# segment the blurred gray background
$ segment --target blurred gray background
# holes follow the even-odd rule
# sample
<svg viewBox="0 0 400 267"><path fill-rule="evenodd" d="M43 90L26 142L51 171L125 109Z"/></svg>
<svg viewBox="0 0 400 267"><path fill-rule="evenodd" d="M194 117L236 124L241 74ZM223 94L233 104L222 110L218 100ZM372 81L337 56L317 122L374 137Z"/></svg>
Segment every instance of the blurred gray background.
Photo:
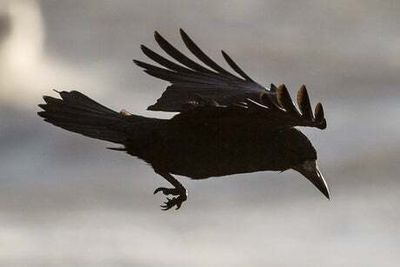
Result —
<svg viewBox="0 0 400 267"><path fill-rule="evenodd" d="M175 0L161 1L66 1L0 0L0 266L398 266L400 259L400 179L400 1L327 1L179 1ZM168 84L148 76L132 63L132 59L145 59L138 46L143 43L154 49L153 31L157 30L180 48L184 47L178 33L180 26L187 31L198 44L218 62L223 62L219 51L223 48L256 80L263 84L286 83L293 95L302 83L308 86L312 102L321 101L324 105L328 122L327 131L304 129L318 150L320 166L330 186L333 200L328 201L300 175L292 171L281 173L265 172L211 179L198 182L179 177L189 190L189 199L179 211L161 212L158 206L164 197L151 195L154 188L166 184L146 164L123 153L105 150L107 143L86 138L46 124L36 115L42 94L56 95L50 89L67 90L76 89L117 110L124 108L138 114L165 117L170 115L147 112L145 108L156 100Z"/></svg>

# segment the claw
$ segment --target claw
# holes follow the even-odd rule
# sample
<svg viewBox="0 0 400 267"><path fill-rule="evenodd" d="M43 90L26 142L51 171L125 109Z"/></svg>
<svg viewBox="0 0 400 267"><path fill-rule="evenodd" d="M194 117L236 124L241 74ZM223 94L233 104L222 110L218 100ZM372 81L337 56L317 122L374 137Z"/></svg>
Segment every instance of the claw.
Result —
<svg viewBox="0 0 400 267"><path fill-rule="evenodd" d="M158 187L158 189L157 187L153 193L154 194L156 194L161 191L163 192L165 189L168 189L163 187Z"/></svg>
<svg viewBox="0 0 400 267"><path fill-rule="evenodd" d="M181 192L180 192L175 188L170 188L160 187L158 188L152 193L155 194L159 192L161 192L165 195L174 195L176 196L181 194Z"/></svg>
<svg viewBox="0 0 400 267"><path fill-rule="evenodd" d="M159 206L163 209L161 210L168 210L175 206L177 207L174 209L178 210L181 206L182 204L186 199L184 195L180 195L180 196L172 198L167 198L167 202L166 200L162 205Z"/></svg>

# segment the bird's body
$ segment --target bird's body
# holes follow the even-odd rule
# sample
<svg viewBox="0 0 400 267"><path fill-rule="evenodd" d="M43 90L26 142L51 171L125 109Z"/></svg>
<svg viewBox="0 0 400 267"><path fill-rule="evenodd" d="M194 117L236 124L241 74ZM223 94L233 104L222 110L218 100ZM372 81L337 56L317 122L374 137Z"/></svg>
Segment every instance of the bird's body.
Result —
<svg viewBox="0 0 400 267"><path fill-rule="evenodd" d="M165 202L164 208L179 207L187 197L186 190L171 174L181 175L197 179L260 171L283 171L291 168L300 172L329 198L329 193L325 182L316 165L317 154L309 139L293 126L309 126L324 129L326 125L321 104L317 105L314 118L305 86L300 89L297 98L300 111L294 106L285 86L276 87L272 85L268 91L249 78L224 52L223 55L229 64L243 79L228 73L204 54L182 30L182 37L189 50L213 71L195 63L178 51L156 32L156 39L160 46L171 56L186 67L173 63L142 45L142 50L147 56L166 68L161 68L139 61L134 61L149 74L168 81L172 83L157 102L148 109L155 110L181 112L169 120L143 117L123 111L116 112L101 105L77 91L60 92L61 99L44 96L45 104L39 106L45 110L38 113L47 121L59 127L91 137L123 145L121 148L111 148L117 150L122 150L149 163L155 171L169 181L175 188L158 188L155 192L161 191L166 195L177 196Z"/></svg>
<svg viewBox="0 0 400 267"><path fill-rule="evenodd" d="M129 139L126 144L126 149L129 154L139 157L159 169L164 169L173 174L182 175L195 179L201 179L218 176L223 176L238 173L244 173L269 170L274 171L283 171L289 169L293 164L302 162L303 158L293 158L289 159L285 148L287 141L295 137L307 140L301 132L293 128L289 129L273 130L260 126L255 129L251 124L233 128L230 124L225 125L217 118L201 120L189 124L177 117L170 120L152 121L156 127L146 135ZM312 149L311 143L305 142L308 146Z"/></svg>

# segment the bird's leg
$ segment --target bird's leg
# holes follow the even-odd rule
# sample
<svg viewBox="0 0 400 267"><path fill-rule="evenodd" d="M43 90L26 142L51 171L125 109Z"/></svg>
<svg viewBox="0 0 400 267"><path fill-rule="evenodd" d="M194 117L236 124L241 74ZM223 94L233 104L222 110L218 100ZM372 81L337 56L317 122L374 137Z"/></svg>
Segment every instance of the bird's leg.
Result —
<svg viewBox="0 0 400 267"><path fill-rule="evenodd" d="M173 188L169 188L161 187L157 188L154 192L154 194L161 191L165 196L170 195L177 196L172 198L167 197L167 201L160 207L164 210L168 210L173 207L176 206L176 210L180 208L183 202L187 200L187 191L180 182L173 177L170 173L162 171L156 170L155 170L158 174L162 176L175 187Z"/></svg>

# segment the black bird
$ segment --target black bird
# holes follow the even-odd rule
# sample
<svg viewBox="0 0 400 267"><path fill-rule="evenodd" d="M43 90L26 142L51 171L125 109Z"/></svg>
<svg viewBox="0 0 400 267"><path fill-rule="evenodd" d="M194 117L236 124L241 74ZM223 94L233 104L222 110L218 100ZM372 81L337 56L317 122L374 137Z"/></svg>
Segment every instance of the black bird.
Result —
<svg viewBox="0 0 400 267"><path fill-rule="evenodd" d="M103 106L77 91L59 92L61 99L44 96L45 103L38 106L44 110L38 113L46 121L62 128L94 138L121 144L123 147L111 149L124 151L149 163L157 173L171 183L172 188L159 187L153 193L161 192L167 196L171 195L161 207L166 210L176 206L177 210L187 198L187 191L179 181L174 178L172 174L187 176L193 179L203 179L211 177L260 171L281 171L293 169L301 173L329 199L328 187L317 166L317 152L307 137L294 127L305 126L326 129L326 123L322 106L319 102L313 114L306 88L302 85L297 95L298 109L293 103L285 85L275 87L272 83L269 90L254 81L222 50L222 55L236 74L227 71L207 56L184 31L179 30L183 41L192 54L205 65L197 63L176 49L156 31L155 39L158 44L175 62L160 55L143 45L140 47L145 55L161 66L156 66L137 60L133 61L147 73L171 83L156 104L149 106L148 110L180 112L169 120L143 117L131 114L124 110L117 112Z"/></svg>

